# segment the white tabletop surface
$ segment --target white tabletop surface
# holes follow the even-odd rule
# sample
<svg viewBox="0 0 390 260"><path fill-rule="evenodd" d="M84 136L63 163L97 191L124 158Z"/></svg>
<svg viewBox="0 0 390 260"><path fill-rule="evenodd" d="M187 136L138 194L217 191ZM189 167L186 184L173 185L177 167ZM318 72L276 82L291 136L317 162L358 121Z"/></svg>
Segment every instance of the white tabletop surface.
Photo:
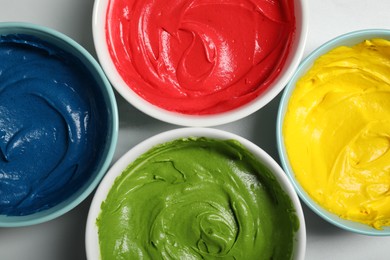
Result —
<svg viewBox="0 0 390 260"><path fill-rule="evenodd" d="M0 228L0 260L46 260L85 259L84 232L91 195L87 200L70 212L61 217L46 223L29 227L17 228ZM385 28L390 29L390 0L306 0L309 13L309 29L304 57L323 43L338 35L351 31L370 28ZM0 0L0 21L20 21L31 22L53 28L69 36L81 44L96 57L92 37L91 27L93 0ZM390 237L373 237L360 235L345 231L331 225L320 218L303 205L306 220L307 238L306 259L312 260L331 259L351 259L373 260L390 259ZM114 157L114 162L134 145L151 136L166 130L177 128L177 126L161 122L145 115L134 108L117 95L117 100L119 109L120 125L118 145ZM276 146L275 125L277 110L280 98L280 94L273 101L256 113L237 122L215 127L238 134L250 140L268 152L275 160L279 162Z"/></svg>

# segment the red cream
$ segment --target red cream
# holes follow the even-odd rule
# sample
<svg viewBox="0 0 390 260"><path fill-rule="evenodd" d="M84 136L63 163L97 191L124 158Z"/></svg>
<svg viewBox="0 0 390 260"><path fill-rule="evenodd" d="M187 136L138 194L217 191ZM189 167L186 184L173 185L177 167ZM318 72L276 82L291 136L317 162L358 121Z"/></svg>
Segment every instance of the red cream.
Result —
<svg viewBox="0 0 390 260"><path fill-rule="evenodd" d="M110 0L106 20L106 35L111 57L120 75L132 90L149 102L164 109L185 114L197 115L212 114L228 111L243 105L251 101L267 89L279 74L286 60L295 31L294 0L123 0Z"/></svg>

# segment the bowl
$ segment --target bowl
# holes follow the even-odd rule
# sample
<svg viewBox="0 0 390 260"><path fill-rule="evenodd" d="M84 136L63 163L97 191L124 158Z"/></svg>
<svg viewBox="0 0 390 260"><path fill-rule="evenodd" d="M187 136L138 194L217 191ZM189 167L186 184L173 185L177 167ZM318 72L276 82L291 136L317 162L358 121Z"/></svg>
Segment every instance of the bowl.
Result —
<svg viewBox="0 0 390 260"><path fill-rule="evenodd" d="M242 199L250 184L246 187L240 187L236 193L231 196L230 189L223 197L230 196L231 201L229 206L223 203L224 199L217 203L212 199L221 197L219 188L211 189L197 190L196 185L185 186L182 178L190 180L191 172L197 172L197 176L202 176L201 187L212 182L204 172L216 172L221 165L208 167L197 151L211 159L210 163L220 160L213 156L213 152L207 153L207 147L215 146L217 151L229 151L227 158L230 158L230 151L234 151L232 157L241 158L251 158L262 167L260 178L263 184L274 190L268 194L277 194L279 203L286 206L283 210L286 214L279 214L284 220L290 231L294 230L292 237L292 251L293 259L304 259L306 238L304 218L298 197L284 172L280 167L269 155L256 145L241 137L225 131L208 128L180 128L158 134L138 144L121 157L111 168L100 184L93 198L88 215L86 231L86 250L88 259L101 259L99 240L99 232L104 233L103 245L110 245L113 240L124 241L120 248L126 250L138 241L146 246L149 244L157 246L170 240L171 236L186 237L190 240L197 240L200 231L195 228L199 224L205 233L211 234L208 241L204 236L197 243L200 248L206 248L215 253L210 255L217 257L216 248L228 249L229 242L220 247L218 242L222 232L227 239L236 236L225 228L235 226L239 221L241 232L257 230L252 224L252 219L244 221L241 214L248 205L246 215L260 216L251 211L257 204L249 204L250 199ZM142 185L137 181L151 177L153 188L141 194L131 194L131 192L149 184ZM114 219L109 219L118 212L125 213L142 211L141 220L136 217L129 219L124 215ZM146 165L149 159L157 163L157 168L149 169L146 174L132 172ZM164 247L177 251L186 252L189 246L171 241L171 245ZM150 232L151 242L141 234L143 230L148 230L147 225L153 225ZM159 223L166 223L167 219L173 222L161 226L169 226L175 230L170 229L161 231ZM173 153L169 159L156 158L167 151ZM117 201L109 199L116 197L108 194L117 191L118 196L123 196ZM154 202L167 201L165 205L169 205L162 209ZM231 188L237 184L230 186L230 180L225 180L221 186ZM190 154L194 160L179 158L183 154ZM246 151L236 157L237 147ZM258 244L252 240L255 234L247 234L251 239L250 245ZM262 223L268 223L271 217L263 216ZM231 212L236 212L237 220L230 219ZM132 233L139 234L135 241L130 238ZM229 214L224 210L224 206L233 208ZM242 171L242 179L252 179ZM211 228L213 222L217 222L219 228ZM273 224L283 226L281 219ZM122 233L123 237L118 239L114 234ZM124 227L117 223L126 223L130 227ZM125 171L129 171L122 178L118 177ZM200 213L198 209L204 207L208 208ZM107 218L110 225L102 224ZM148 218L153 219L153 224L148 223ZM287 227L282 234L286 238ZM135 245L130 251L137 252ZM195 147L194 150L185 150L189 147ZM192 167L186 171L181 167ZM287 207L292 207L289 212L285 211ZM176 200L172 203L168 202L172 198ZM172 172L166 169L177 169ZM200 162L201 166L193 166ZM135 230L138 226L145 227ZM213 233L218 237L213 239ZM240 252L245 252L250 249L245 249ZM286 199L287 204L281 203ZM234 158L231 165L235 165ZM128 185L135 185L134 189ZM267 237L267 242L272 238ZM229 225L225 223L221 219L225 220ZM282 247L290 243L286 242ZM155 234L156 229L160 231ZM121 190L122 186L126 191ZM140 210L135 209L139 206ZM218 172L227 172L223 170Z"/></svg>
<svg viewBox="0 0 390 260"><path fill-rule="evenodd" d="M137 7L133 10L128 6L112 0L95 0L93 12L93 37L98 58L111 83L123 98L137 109L154 118L173 124L183 126L214 126L236 121L257 111L273 99L285 86L299 64L305 47L307 28L307 8L305 0L295 0L282 2L286 10L293 10L287 19L294 15L295 19L295 29L290 25L282 24L276 25L275 20L280 20L279 14L269 13L270 18L258 11L251 21L248 16L239 20L243 23L236 23L238 16L243 15L249 10L256 10L237 0L242 8L235 8L226 3L207 6L190 5L188 0L186 7L172 5L168 6L162 1L153 3L152 7L144 9ZM290 40L271 38L276 33L289 31L294 31ZM265 0L258 9L273 10L277 5L268 6ZM264 51L274 52L266 58L261 56L260 48ZM250 34L257 30L256 25L260 28L267 28L266 32ZM246 35L237 26L249 28ZM261 35L269 34L270 38L265 40ZM179 22L171 17L182 17ZM117 18L105 18L112 14ZM275 29L278 25L287 27ZM267 21L264 26L260 21ZM123 39L118 41L117 35Z"/></svg>
<svg viewBox="0 0 390 260"><path fill-rule="evenodd" d="M320 57L341 46L351 47L370 39L380 38L390 40L390 31L381 29L369 29L350 32L339 36L325 43L312 52L300 65L285 89L280 102L277 119L277 146L282 166L293 184L299 196L309 208L322 218L332 224L342 229L361 234L377 236L385 236L390 235L390 226L384 226L375 228L370 224L364 223L344 217L339 213L332 212L323 206L308 193L303 187L302 183L297 179L297 175L292 166L292 160L289 156L286 150L286 144L284 124L287 111L290 111L289 104L292 95L296 89L297 83L311 69L313 65ZM354 119L348 120L346 118L354 118L356 113L348 113L348 116L344 116L344 111L338 113L343 115L338 124L334 129L339 129L334 133L341 133L343 128L341 122L348 122L344 127L348 130L345 137L348 141L354 135L352 130L354 127ZM335 147L344 142L344 138L339 138L337 142L329 141L331 145L323 147ZM323 101L327 105L327 109L322 110L326 113L332 108L331 103L326 103L326 96ZM305 138L301 140L299 145L306 147ZM294 128L299 129L296 123L291 123L290 129ZM350 107L345 105L343 110L348 112ZM306 98L304 102L311 103L310 98ZM305 158L307 155L299 153L301 158ZM323 197L332 195L324 192ZM305 136L309 137L312 132L308 132ZM367 147L368 143L359 146L361 147ZM317 67L323 68L327 65L321 65ZM335 117L338 112L332 112ZM323 157L318 157L321 163ZM336 167L337 163L336 161L332 167ZM342 62L338 61L341 68L344 65L340 65ZM309 180L311 177L301 178ZM320 182L326 184L326 180ZM324 155L326 150L322 149ZM343 177L332 177L336 179ZM294 108L291 109L293 115ZM343 54L347 51L342 50ZM349 87L353 88L352 83ZM306 148L309 149L317 149L315 148ZM329 122L328 125L333 125ZM320 129L317 133L321 132Z"/></svg>
<svg viewBox="0 0 390 260"><path fill-rule="evenodd" d="M0 23L0 79L0 187L1 192L0 207L0 227L26 226L42 223L59 217L77 206L94 190L110 165L116 145L118 130L118 116L115 97L110 84L99 64L83 47L65 35L49 28L29 23Z"/></svg>

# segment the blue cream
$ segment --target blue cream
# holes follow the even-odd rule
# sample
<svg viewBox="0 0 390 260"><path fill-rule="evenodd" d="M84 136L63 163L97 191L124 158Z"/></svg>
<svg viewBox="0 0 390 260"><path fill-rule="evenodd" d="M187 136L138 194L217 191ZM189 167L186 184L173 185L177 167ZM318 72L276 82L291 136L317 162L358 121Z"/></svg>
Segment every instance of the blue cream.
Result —
<svg viewBox="0 0 390 260"><path fill-rule="evenodd" d="M53 206L64 200L87 180L95 162L100 155L98 149L100 140L104 140L105 130L100 124L104 124L107 117L104 109L97 106L102 98L101 93L96 93L96 83L92 76L76 57L46 42L29 35L12 34L0 36L0 215L27 215Z"/></svg>

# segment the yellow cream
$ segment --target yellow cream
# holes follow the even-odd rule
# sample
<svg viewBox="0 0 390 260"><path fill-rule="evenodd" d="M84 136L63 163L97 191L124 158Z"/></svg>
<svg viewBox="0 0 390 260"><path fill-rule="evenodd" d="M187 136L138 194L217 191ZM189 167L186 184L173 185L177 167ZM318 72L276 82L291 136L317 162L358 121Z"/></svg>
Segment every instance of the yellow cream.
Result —
<svg viewBox="0 0 390 260"><path fill-rule="evenodd" d="M379 229L383 226L390 226L390 41L382 39L371 39L351 47L339 47L318 58L311 68L297 83L289 102L283 125L283 133L287 153L296 177L308 194L322 206L343 218L367 224Z"/></svg>

